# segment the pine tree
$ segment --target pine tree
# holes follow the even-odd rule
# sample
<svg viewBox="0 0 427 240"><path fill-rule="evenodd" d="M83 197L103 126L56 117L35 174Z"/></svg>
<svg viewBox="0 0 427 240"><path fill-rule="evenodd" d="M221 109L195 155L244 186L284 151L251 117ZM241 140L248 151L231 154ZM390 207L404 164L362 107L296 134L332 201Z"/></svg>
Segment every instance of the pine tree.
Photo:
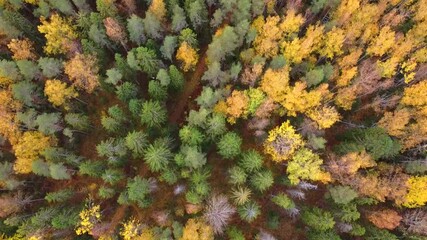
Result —
<svg viewBox="0 0 427 240"><path fill-rule="evenodd" d="M175 50L177 46L177 38L178 37L169 35L167 36L166 36L160 49L162 55L165 59L172 60L173 55L174 57Z"/></svg>
<svg viewBox="0 0 427 240"><path fill-rule="evenodd" d="M60 74L63 67L61 60L53 58L49 58L43 57L38 60L39 67L41 68L42 72L43 75L48 78L53 78Z"/></svg>
<svg viewBox="0 0 427 240"><path fill-rule="evenodd" d="M113 169L106 169L104 173L103 173L101 177L102 177L103 181L107 182L108 183L113 185L117 183L123 179L124 177L124 175L122 171L121 170Z"/></svg>
<svg viewBox="0 0 427 240"><path fill-rule="evenodd" d="M154 76L158 71L160 66L160 62L157 58L156 52L152 50L145 47L137 47L139 48L134 48L128 52L127 58L127 62L132 69L136 70L143 71L150 75L150 76Z"/></svg>
<svg viewBox="0 0 427 240"><path fill-rule="evenodd" d="M118 98L122 101L126 103L130 101L132 99L136 98L138 94L138 88L136 84L129 82L125 82L119 86L116 87L116 94Z"/></svg>
<svg viewBox="0 0 427 240"><path fill-rule="evenodd" d="M82 175L87 175L91 177L101 177L102 174L105 170L105 165L102 161L88 160L84 162L82 162L79 166L79 174Z"/></svg>
<svg viewBox="0 0 427 240"><path fill-rule="evenodd" d="M145 13L147 14L143 20L144 26L145 31L150 38L154 39L159 40L163 38L163 34L164 30L163 29L162 24L152 12L149 11Z"/></svg>
<svg viewBox="0 0 427 240"><path fill-rule="evenodd" d="M223 158L230 159L235 157L239 155L241 151L242 138L237 134L233 132L229 132L222 136L222 137L218 143L217 145L218 147L218 152Z"/></svg>
<svg viewBox="0 0 427 240"><path fill-rule="evenodd" d="M230 180L228 181L232 184L238 184L238 185L246 183L247 175L243 169L237 166L234 166L228 170Z"/></svg>
<svg viewBox="0 0 427 240"><path fill-rule="evenodd" d="M177 32L181 32L180 31L188 26L186 19L185 13L183 9L177 4L175 5L174 6L172 12L172 19L171 26L173 31L177 33Z"/></svg>
<svg viewBox="0 0 427 240"><path fill-rule="evenodd" d="M160 102L151 100L143 103L142 108L141 115L141 122L151 128L154 127L159 127L164 124L167 120L167 113L165 109Z"/></svg>
<svg viewBox="0 0 427 240"><path fill-rule="evenodd" d="M131 150L135 157L139 157L142 156L144 149L146 146L148 142L147 138L148 138L147 134L141 131L132 131L134 132L129 132L126 137L125 140L126 147L130 150Z"/></svg>
<svg viewBox="0 0 427 240"><path fill-rule="evenodd" d="M237 211L241 219L250 223L256 219L258 217L261 212L259 204L253 201L250 201L243 205L238 207Z"/></svg>
<svg viewBox="0 0 427 240"><path fill-rule="evenodd" d="M136 15L134 14L132 14L130 18L127 19L127 29L129 33L129 37L131 41L137 44L138 46L145 42L146 38L146 37L144 33L144 24L143 20Z"/></svg>
<svg viewBox="0 0 427 240"><path fill-rule="evenodd" d="M158 172L165 169L170 161L172 159L173 155L169 147L166 142L158 139L152 144L148 145L146 149L145 148L143 152L144 158L145 163L149 166L150 170L154 172Z"/></svg>
<svg viewBox="0 0 427 240"><path fill-rule="evenodd" d="M77 130L81 131L85 131L89 129L90 126L90 122L89 117L83 114L73 113L67 113L64 118L65 122L70 125Z"/></svg>
<svg viewBox="0 0 427 240"><path fill-rule="evenodd" d="M335 222L331 213L316 207L313 208L304 210L302 216L301 214L301 219L303 223L317 231L325 231L334 227L335 223Z"/></svg>
<svg viewBox="0 0 427 240"><path fill-rule="evenodd" d="M263 192L269 188L273 185L274 181L273 173L268 169L264 169L262 170L261 170L252 174L250 180L251 185L257 190L261 192Z"/></svg>
<svg viewBox="0 0 427 240"><path fill-rule="evenodd" d="M201 144L203 142L204 136L197 128L190 126L186 125L179 130L179 135L180 139L184 145L197 146Z"/></svg>
<svg viewBox="0 0 427 240"><path fill-rule="evenodd" d="M127 190L128 196L130 201L136 202L140 208L145 208L149 206L150 204L149 193L151 192L150 189L150 184L148 180L146 179L141 178L140 176L136 176L136 177L128 181L127 186Z"/></svg>
<svg viewBox="0 0 427 240"><path fill-rule="evenodd" d="M51 177L56 180L66 180L71 178L70 174L68 172L66 167L61 163L51 163L49 167Z"/></svg>
<svg viewBox="0 0 427 240"><path fill-rule="evenodd" d="M43 113L36 118L36 123L38 126L38 130L46 135L51 135L61 130L62 128L60 122L62 119L60 113Z"/></svg>

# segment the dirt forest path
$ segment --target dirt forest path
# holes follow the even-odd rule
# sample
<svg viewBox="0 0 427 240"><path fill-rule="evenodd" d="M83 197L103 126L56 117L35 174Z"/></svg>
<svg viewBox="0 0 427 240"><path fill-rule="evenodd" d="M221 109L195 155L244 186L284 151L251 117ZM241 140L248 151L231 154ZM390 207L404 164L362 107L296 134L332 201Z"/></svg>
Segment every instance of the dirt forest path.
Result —
<svg viewBox="0 0 427 240"><path fill-rule="evenodd" d="M184 86L183 91L176 99L175 104L171 104L169 111L171 113L169 116L169 122L175 124L180 123L185 120L184 114L190 101L197 96L194 96L201 85L200 80L205 70L206 64L206 55L207 45L202 49L202 53L197 64L196 65L195 70L192 74L190 79L186 81Z"/></svg>

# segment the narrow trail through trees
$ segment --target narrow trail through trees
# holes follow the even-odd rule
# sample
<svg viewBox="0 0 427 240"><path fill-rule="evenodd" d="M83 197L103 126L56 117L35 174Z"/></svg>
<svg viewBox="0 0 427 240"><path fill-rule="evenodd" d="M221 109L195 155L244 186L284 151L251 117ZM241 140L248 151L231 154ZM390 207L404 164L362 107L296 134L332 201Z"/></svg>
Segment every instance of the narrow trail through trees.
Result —
<svg viewBox="0 0 427 240"><path fill-rule="evenodd" d="M169 112L172 112L169 116L169 122L175 124L182 122L185 118L184 114L188 105L189 101L195 98L194 94L197 92L198 88L201 84L200 85L200 80L205 70L206 64L206 55L207 45L202 49L202 53L196 66L195 70L192 74L190 79L186 81L183 91L177 98L174 104L170 104Z"/></svg>

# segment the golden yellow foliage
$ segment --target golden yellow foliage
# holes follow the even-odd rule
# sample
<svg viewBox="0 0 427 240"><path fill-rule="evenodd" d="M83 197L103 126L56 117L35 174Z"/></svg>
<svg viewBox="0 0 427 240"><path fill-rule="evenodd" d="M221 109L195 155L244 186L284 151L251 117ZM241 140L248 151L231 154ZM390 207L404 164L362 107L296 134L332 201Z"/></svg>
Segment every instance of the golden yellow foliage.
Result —
<svg viewBox="0 0 427 240"><path fill-rule="evenodd" d="M196 50L190 46L187 42L184 41L180 46L177 51L176 58L183 63L182 69L186 72L193 69L196 65L198 61L199 55L198 55Z"/></svg>
<svg viewBox="0 0 427 240"><path fill-rule="evenodd" d="M333 161L328 161L328 169L333 175L338 177L344 175L352 175L356 174L359 169L363 169L376 166L376 163L369 154L364 151L360 152L351 152L346 154L342 156L338 159Z"/></svg>
<svg viewBox="0 0 427 240"><path fill-rule="evenodd" d="M379 35L371 41L370 45L367 49L367 53L376 56L381 56L388 52L393 46L395 43L395 31L391 30L389 26L384 26L380 31Z"/></svg>
<svg viewBox="0 0 427 240"><path fill-rule="evenodd" d="M223 100L222 100L218 102L214 107L213 111L216 113L220 113L224 115L228 115L227 114L228 111L226 102Z"/></svg>
<svg viewBox="0 0 427 240"><path fill-rule="evenodd" d="M124 240L155 240L154 235L150 228L141 224L139 221L134 218L131 218L131 219L124 223L123 222L123 227L120 233Z"/></svg>
<svg viewBox="0 0 427 240"><path fill-rule="evenodd" d="M262 26L255 39L253 44L254 48L258 55L263 56L269 58L277 55L278 51L278 42L282 37L282 31L278 25L280 21L280 16L268 16L265 22Z"/></svg>
<svg viewBox="0 0 427 240"><path fill-rule="evenodd" d="M84 90L89 93L91 93L99 86L98 75L99 67L98 69L97 61L96 57L92 55L76 54L75 56L64 64L64 71L68 76L75 86Z"/></svg>
<svg viewBox="0 0 427 240"><path fill-rule="evenodd" d="M360 1L358 0L344 0L340 2L340 4L335 12L334 17L336 19L340 22L338 23L344 23L351 15L354 12L358 9L360 5Z"/></svg>
<svg viewBox="0 0 427 240"><path fill-rule="evenodd" d="M401 67L402 67L402 71L404 75L405 83L410 83L415 77L415 73L414 71L417 65L416 61L414 59L410 59L410 60L403 63Z"/></svg>
<svg viewBox="0 0 427 240"><path fill-rule="evenodd" d="M86 233L91 234L93 228L95 224L99 222L101 218L100 207L100 205L94 205L92 206L88 206L79 213L80 220L79 225L76 229L75 231L77 235L82 235Z"/></svg>
<svg viewBox="0 0 427 240"><path fill-rule="evenodd" d="M319 50L321 46L324 27L323 25L317 25L310 25L307 29L305 36L301 39L296 38L291 41L284 41L281 46L283 54L286 60L290 63L295 63L297 64L302 62L302 60L309 57L311 53Z"/></svg>
<svg viewBox="0 0 427 240"><path fill-rule="evenodd" d="M19 123L16 121L15 116L16 112L22 108L22 104L18 101L14 99L10 88L4 90L0 89L0 134L8 140L12 145L16 144L21 134L19 127Z"/></svg>
<svg viewBox="0 0 427 240"><path fill-rule="evenodd" d="M182 240L213 240L214 236L212 228L201 219L196 219L190 218L187 222L183 230L183 236L179 239Z"/></svg>
<svg viewBox="0 0 427 240"><path fill-rule="evenodd" d="M13 169L18 173L26 174L32 172L32 162L38 158L38 157L44 150L52 145L52 141L50 137L46 136L39 132L33 131L28 131L30 132L25 132L15 145L14 144L13 148L16 158L15 164Z"/></svg>
<svg viewBox="0 0 427 240"><path fill-rule="evenodd" d="M298 38L296 38L291 41L284 41L281 46L282 47L282 51L285 58L287 60L291 63L301 63L303 58L305 57L307 57L301 54L302 48L301 43L302 45L302 40Z"/></svg>
<svg viewBox="0 0 427 240"><path fill-rule="evenodd" d="M259 16L253 20L253 23L252 21L251 27L255 29L257 32L261 32L263 27L265 23L265 20L263 16L261 15Z"/></svg>
<svg viewBox="0 0 427 240"><path fill-rule="evenodd" d="M65 19L61 17L57 13L50 16L50 21L48 21L42 16L40 20L42 24L38 26L39 33L45 34L47 41L46 45L44 48L45 52L49 54L56 54L67 53L70 47L72 42L77 38L77 34L74 26L69 19Z"/></svg>
<svg viewBox="0 0 427 240"><path fill-rule="evenodd" d="M297 15L294 9L290 9L285 13L287 14L283 17L282 21L279 26L285 38L288 38L298 33L302 24L304 23L304 17L300 14Z"/></svg>
<svg viewBox="0 0 427 240"><path fill-rule="evenodd" d="M427 79L418 83L405 88L403 96L401 100L401 103L408 106L411 106L419 108L422 107L427 106L427 99L426 95L427 91Z"/></svg>
<svg viewBox="0 0 427 240"><path fill-rule="evenodd" d="M8 45L7 45L9 49L12 53L13 54L12 58L15 60L33 60L37 57L34 50L33 43L28 39L26 38L21 40L17 39L12 39Z"/></svg>
<svg viewBox="0 0 427 240"><path fill-rule="evenodd" d="M166 11L167 13L165 5L164 0L152 0L151 3L150 7L149 7L148 11L152 12L160 22L164 22L165 21Z"/></svg>
<svg viewBox="0 0 427 240"><path fill-rule="evenodd" d="M324 87L328 85L320 85L317 89L310 91L306 91L306 87L307 87L305 82L297 81L294 87L291 87L290 91L287 92L284 100L279 103L287 110L287 115L291 116L295 116L299 112L303 113L312 108L319 106L323 97L329 92L324 92Z"/></svg>
<svg viewBox="0 0 427 240"><path fill-rule="evenodd" d="M389 135L397 137L400 137L406 134L406 126L409 122L411 118L411 113L405 108L402 109L391 112L386 112L382 118L378 123L380 127L385 129Z"/></svg>
<svg viewBox="0 0 427 240"><path fill-rule="evenodd" d="M289 162L286 170L291 184L297 185L301 180L321 181L322 183L326 183L331 181L331 177L329 173L326 172L321 169L321 165L323 164L323 161L318 154L313 153L312 151L306 148L302 148L295 153L292 158Z"/></svg>
<svg viewBox="0 0 427 240"><path fill-rule="evenodd" d="M335 104L345 110L350 110L357 97L356 88L352 86L344 88L340 89L339 89L335 98Z"/></svg>
<svg viewBox="0 0 427 240"><path fill-rule="evenodd" d="M351 68L346 68L342 69L342 70L341 74L337 80L337 86L340 87L344 87L349 85L352 79L356 76L357 72L357 67L349 67Z"/></svg>
<svg viewBox="0 0 427 240"><path fill-rule="evenodd" d="M339 121L341 117L335 107L327 106L321 106L323 107L312 109L311 109L305 114L318 124L319 128L323 129L330 128L335 122Z"/></svg>
<svg viewBox="0 0 427 240"><path fill-rule="evenodd" d="M345 68L352 67L356 65L357 65L359 59L363 52L362 49L358 48L354 48L356 49L351 49L349 50L349 54L342 57L342 58L338 60L338 64L340 67L341 68Z"/></svg>
<svg viewBox="0 0 427 240"><path fill-rule="evenodd" d="M281 162L290 159L293 155L295 151L302 147L304 143L301 136L297 134L295 130L288 120L282 123L280 127L277 127L269 131L269 135L264 144L264 151L271 156L273 161L277 162Z"/></svg>
<svg viewBox="0 0 427 240"><path fill-rule="evenodd" d="M342 49L345 38L345 31L339 28L333 27L331 31L327 32L324 37L323 44L322 48L319 51L320 55L332 59L334 56L339 55L343 53Z"/></svg>
<svg viewBox="0 0 427 240"><path fill-rule="evenodd" d="M290 88L289 85L289 69L285 67L277 70L267 69L262 79L260 84L261 90L265 92L268 96L276 102L281 102L285 99L286 95Z"/></svg>
<svg viewBox="0 0 427 240"><path fill-rule="evenodd" d="M231 123L235 123L236 119L240 118L241 117L245 117L247 114L247 110L249 99L247 95L243 92L242 91L234 90L231 95L231 96L227 98L226 102L227 106L227 115L229 116L228 121Z"/></svg>
<svg viewBox="0 0 427 240"><path fill-rule="evenodd" d="M55 106L61 106L65 104L69 100L78 96L78 94L74 89L73 87L67 87L67 84L59 80L55 79L51 80L47 80L45 84L45 87L44 92L50 102Z"/></svg>
<svg viewBox="0 0 427 240"><path fill-rule="evenodd" d="M409 208L414 208L424 206L427 202L427 176L419 176L421 177L411 176L407 183L409 189L407 194L406 194L404 203L402 205Z"/></svg>

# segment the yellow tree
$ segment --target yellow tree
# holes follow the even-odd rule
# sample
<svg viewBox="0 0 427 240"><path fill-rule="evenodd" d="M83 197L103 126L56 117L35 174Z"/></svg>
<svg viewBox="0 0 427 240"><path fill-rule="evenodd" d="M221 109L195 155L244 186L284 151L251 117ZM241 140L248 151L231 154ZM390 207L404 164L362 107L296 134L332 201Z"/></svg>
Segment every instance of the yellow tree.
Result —
<svg viewBox="0 0 427 240"><path fill-rule="evenodd" d="M296 36L296 35L300 30L300 28L304 22L304 17L300 14L297 15L294 9L289 9L286 13L286 14L283 18L279 26L285 38L288 39Z"/></svg>
<svg viewBox="0 0 427 240"><path fill-rule="evenodd" d="M264 151L271 156L273 161L277 162L281 162L290 159L296 151L304 145L302 138L299 134L297 134L295 130L288 120L287 122L282 123L280 127L276 127L269 132L269 135L264 144Z"/></svg>
<svg viewBox="0 0 427 240"><path fill-rule="evenodd" d="M279 103L287 110L287 115L291 116L295 116L299 112L303 113L310 109L314 108L320 105L322 99L325 100L329 97L329 92L327 89L328 84L322 84L317 88L313 90L308 92L306 89L306 82L297 81L294 86L287 92L284 100Z"/></svg>
<svg viewBox="0 0 427 240"><path fill-rule="evenodd" d="M91 55L77 54L74 57L65 63L64 68L65 73L66 73L75 86L84 90L89 93L91 93L99 86L98 75L99 67L98 69L97 61L96 57Z"/></svg>
<svg viewBox="0 0 427 240"><path fill-rule="evenodd" d="M291 160L289 160L288 165L286 170L288 174L288 177L291 183L295 185L299 183L302 180L320 181L324 183L330 182L331 178L330 174L321 169L321 165L323 164L323 160L318 155L314 153L310 150L306 148L302 148L293 155Z"/></svg>
<svg viewBox="0 0 427 240"><path fill-rule="evenodd" d="M166 9L165 4L163 0L152 0L151 3L151 4L148 10L149 11L155 15L153 16L157 16L156 17L160 22L164 22L165 21L166 11L167 13Z"/></svg>
<svg viewBox="0 0 427 240"><path fill-rule="evenodd" d="M395 43L395 31L391 30L389 26L384 26L380 31L379 35L371 41L370 45L367 49L367 53L376 56L381 56L388 52L387 51L391 49Z"/></svg>
<svg viewBox="0 0 427 240"><path fill-rule="evenodd" d="M200 218L196 219L190 218L187 222L183 230L183 234L180 240L213 240L214 236L212 227L207 224L201 219Z"/></svg>
<svg viewBox="0 0 427 240"><path fill-rule="evenodd" d="M120 233L124 240L154 240L155 238L153 233L150 228L141 224L138 220L137 220L133 218L127 221L128 222L123 223L123 227Z"/></svg>
<svg viewBox="0 0 427 240"><path fill-rule="evenodd" d="M55 79L51 80L47 80L45 84L45 87L44 92L50 102L55 106L61 106L65 104L69 100L78 96L78 94L73 87L67 87L67 84L59 80Z"/></svg>
<svg viewBox="0 0 427 240"><path fill-rule="evenodd" d="M12 39L8 45L7 45L9 49L12 53L13 54L12 58L15 60L34 60L38 57L37 56L34 49L33 42L26 38L21 40L17 39Z"/></svg>
<svg viewBox="0 0 427 240"><path fill-rule="evenodd" d="M386 130L389 135L397 137L402 137L406 134L407 130L406 131L406 126L409 122L411 118L411 114L409 110L406 108L402 108L404 109L400 109L393 112L386 112L382 118L378 123L378 125L382 128Z"/></svg>
<svg viewBox="0 0 427 240"><path fill-rule="evenodd" d="M44 48L45 52L49 54L58 54L65 53L69 50L72 43L78 36L75 30L74 26L69 19L65 19L61 17L57 14L52 14L49 22L43 16L40 20L42 24L38 26L39 33L45 34L47 41L46 45Z"/></svg>
<svg viewBox="0 0 427 240"><path fill-rule="evenodd" d="M14 167L14 170L18 173L26 174L32 172L32 162L37 159L42 152L47 148L51 146L53 142L51 138L42 134L42 133L35 131L28 131L30 132L25 132L15 145L12 147L15 153L16 159Z"/></svg>
<svg viewBox="0 0 427 240"><path fill-rule="evenodd" d="M427 107L427 99L425 95L427 91L427 79L425 80L419 82L419 83L412 85L409 87L405 88L403 97L402 98L401 103L405 105L415 107L420 109L421 111L426 105Z"/></svg>
<svg viewBox="0 0 427 240"><path fill-rule="evenodd" d="M376 162L372 158L365 150L360 152L351 152L344 155L338 158L337 156L332 155L330 160L327 163L328 167L328 171L333 174L334 177L339 178L346 175L352 175L356 174L359 169L363 169L371 167L376 166Z"/></svg>
<svg viewBox="0 0 427 240"><path fill-rule="evenodd" d="M338 87L344 87L349 85L352 79L356 76L357 72L357 67L348 67L350 68L345 68L341 70L341 74L340 75L336 81Z"/></svg>
<svg viewBox="0 0 427 240"><path fill-rule="evenodd" d="M325 26L317 24L315 25L310 25L307 29L305 36L302 39L296 38L291 41L284 41L281 46L283 54L285 58L289 63L293 63L297 64L302 62L302 60L310 56L311 53L319 50L321 46L324 27Z"/></svg>
<svg viewBox="0 0 427 240"><path fill-rule="evenodd" d="M21 133L19 129L19 124L16 120L16 113L22 108L22 104L18 101L14 99L10 87L4 90L0 88L0 134L8 140L12 145L16 144L20 137Z"/></svg>
<svg viewBox="0 0 427 240"><path fill-rule="evenodd" d="M318 124L319 128L324 129L331 127L334 123L340 120L340 116L338 112L335 107L327 106L322 106L322 107L311 109L305 114Z"/></svg>
<svg viewBox="0 0 427 240"><path fill-rule="evenodd" d="M357 87L353 86L346 87L338 90L337 94L334 100L335 100L335 104L345 110L349 110L351 109L353 104L357 98Z"/></svg>
<svg viewBox="0 0 427 240"><path fill-rule="evenodd" d="M177 51L176 57L177 59L178 60L182 62L182 70L186 72L193 69L196 65L199 57L196 50L189 45L185 40L180 46Z"/></svg>
<svg viewBox="0 0 427 240"><path fill-rule="evenodd" d="M410 177L407 183L409 189L407 194L406 194L404 203L402 205L409 208L414 208L424 206L427 202L427 176L421 176L419 177L413 176L411 177Z"/></svg>
<svg viewBox="0 0 427 240"><path fill-rule="evenodd" d="M360 5L360 1L358 0L345 0L341 1L337 9L334 14L334 18L341 24L345 22L350 18L351 14L355 12L359 7Z"/></svg>
<svg viewBox="0 0 427 240"><path fill-rule="evenodd" d="M345 31L339 28L333 27L332 30L326 33L322 42L322 47L319 51L320 55L326 57L330 59L337 55L342 54L342 49L345 38Z"/></svg>
<svg viewBox="0 0 427 240"><path fill-rule="evenodd" d="M79 213L79 215L80 219L79 224L75 231L77 235L82 235L86 233L91 234L92 230L95 225L95 224L99 223L101 218L100 205L93 205L91 206L89 205Z"/></svg>
<svg viewBox="0 0 427 240"><path fill-rule="evenodd" d="M270 98L276 102L280 102L284 100L286 96L286 94L289 90L290 89L289 84L289 69L285 67L277 70L267 69L262 79L260 84L261 90L265 92Z"/></svg>
<svg viewBox="0 0 427 240"><path fill-rule="evenodd" d="M234 90L231 95L231 96L227 98L226 102L227 106L227 114L229 117L228 121L231 123L235 123L236 119L240 117L244 117L247 115L247 111L249 100L248 96L243 92L242 91Z"/></svg>
<svg viewBox="0 0 427 240"><path fill-rule="evenodd" d="M278 24L280 20L280 16L269 16L261 27L259 32L255 39L253 44L256 51L258 55L264 56L269 58L277 55L278 51L278 42L282 37L282 32L281 28L279 28Z"/></svg>

